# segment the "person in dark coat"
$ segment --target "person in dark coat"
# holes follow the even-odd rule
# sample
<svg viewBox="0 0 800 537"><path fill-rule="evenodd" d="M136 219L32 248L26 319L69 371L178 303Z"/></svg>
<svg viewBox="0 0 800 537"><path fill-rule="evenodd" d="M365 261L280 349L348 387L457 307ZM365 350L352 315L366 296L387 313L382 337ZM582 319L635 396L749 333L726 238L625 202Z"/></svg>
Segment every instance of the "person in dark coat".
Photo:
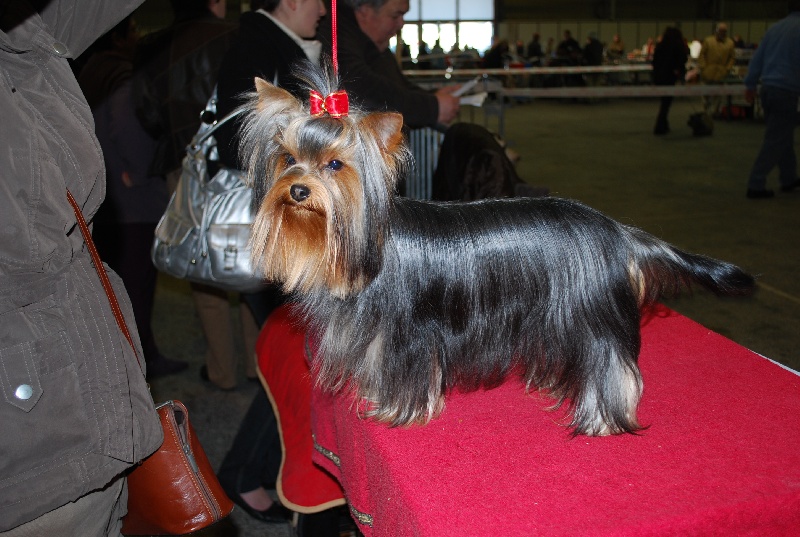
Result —
<svg viewBox="0 0 800 537"><path fill-rule="evenodd" d="M290 10L277 0L266 0L261 9L241 14L239 25L239 34L222 61L218 76L218 117L224 117L242 104L244 95L255 90L254 80L256 76L281 87L301 99L307 100L308 96L303 94L300 81L293 76L294 67L304 61L319 62L322 47L319 41L307 39L314 36L317 23L305 30L310 35L292 36L279 26L280 20L275 17L276 10ZM238 154L238 122L229 122L218 129L216 135L222 164L231 168L242 169ZM325 10L320 1L305 0L303 5L310 4L313 13L322 14Z"/></svg>
<svg viewBox="0 0 800 537"><path fill-rule="evenodd" d="M224 19L227 2L221 0L170 0L176 19L166 28L146 36L141 40L135 63L137 74L134 87L137 112L145 127L159 142L156 155L151 166L151 172L168 178L168 184L172 181L171 175L180 170L186 147L201 125L199 116L212 92L221 60L236 34L237 25Z"/></svg>
<svg viewBox="0 0 800 537"><path fill-rule="evenodd" d="M507 40L496 38L490 49L485 52L483 59L483 66L488 69L504 68L509 59L509 45Z"/></svg>
<svg viewBox="0 0 800 537"><path fill-rule="evenodd" d="M564 30L563 35L563 40L559 43L555 53L557 58L563 62L563 65L578 65L582 52L582 48L576 39L572 35L570 30Z"/></svg>
<svg viewBox="0 0 800 537"><path fill-rule="evenodd" d="M150 174L165 176L169 192L175 191L182 169L182 161L188 145L200 126L200 115L213 91L219 66L237 31L237 24L225 20L226 0L169 0L176 18L168 27L143 37L138 48L134 66L133 92L137 115L145 128L158 142L150 167ZM192 282L190 286L195 307L207 345L201 376L223 391L236 387L236 364L235 341L228 292L208 285ZM251 337L255 346L256 328L247 308L241 305L240 313L245 342ZM255 378L255 367L246 367L246 374Z"/></svg>
<svg viewBox="0 0 800 537"><path fill-rule="evenodd" d="M594 33L590 33L586 40L586 44L583 50L583 60L585 65L594 66L598 66L602 64L603 60L603 52L604 48L602 43L599 41Z"/></svg>
<svg viewBox="0 0 800 537"><path fill-rule="evenodd" d="M667 27L664 32L660 41L655 48L652 62L654 84L662 86L674 86L679 80L683 80L686 72L686 64L689 52L680 30L674 27ZM654 131L654 135L663 135L669 132L668 114L673 100L673 96L663 96L660 101L660 105Z"/></svg>
<svg viewBox="0 0 800 537"><path fill-rule="evenodd" d="M457 116L460 104L458 97L451 94L461 85L448 85L434 92L430 92L416 85L403 74L394 55L389 48L389 40L399 32L403 25L403 15L409 10L408 0L341 0L337 7L337 20L338 62L343 85L350 98L367 110L395 110L403 115L405 126L411 128L444 126L450 124ZM326 19L321 23L319 32L326 54L330 54L332 41L330 20Z"/></svg>
<svg viewBox="0 0 800 537"><path fill-rule="evenodd" d="M166 358L161 354L152 331L152 316L158 271L149 258L156 226L167 206L169 197L164 176L149 174L149 166L155 152L156 140L147 134L135 114L132 96L133 57L138 36L132 17L128 17L95 43L94 50L77 77L94 117L95 131L103 151L106 168L107 196L95 217L92 235L101 258L121 277L131 297L136 322L148 368L148 379L181 371L188 366L187 362Z"/></svg>

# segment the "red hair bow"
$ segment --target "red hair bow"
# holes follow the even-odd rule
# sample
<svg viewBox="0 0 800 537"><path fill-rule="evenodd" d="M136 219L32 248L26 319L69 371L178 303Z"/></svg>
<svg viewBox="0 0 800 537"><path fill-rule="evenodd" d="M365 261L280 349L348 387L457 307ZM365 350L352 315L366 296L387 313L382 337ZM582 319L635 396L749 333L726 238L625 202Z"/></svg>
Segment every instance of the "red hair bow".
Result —
<svg viewBox="0 0 800 537"><path fill-rule="evenodd" d="M348 116L349 106L348 94L344 91L338 91L330 94L323 98L321 94L315 90L311 90L309 100L310 108L310 112L313 117L318 117L328 113L332 118L337 118Z"/></svg>

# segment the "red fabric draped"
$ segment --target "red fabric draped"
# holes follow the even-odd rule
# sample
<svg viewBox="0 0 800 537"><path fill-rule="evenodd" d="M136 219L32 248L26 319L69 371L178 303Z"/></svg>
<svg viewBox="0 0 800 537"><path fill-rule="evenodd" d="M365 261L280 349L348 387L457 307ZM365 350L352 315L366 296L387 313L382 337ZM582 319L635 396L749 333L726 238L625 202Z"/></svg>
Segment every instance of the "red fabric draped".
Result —
<svg viewBox="0 0 800 537"><path fill-rule="evenodd" d="M800 376L663 307L643 325L640 362L645 384L639 415L642 423L650 427L639 434L598 438L572 437L560 423L563 414L546 410L548 403L536 394L527 395L519 380L510 380L496 390L451 394L442 416L423 427L391 428L355 416L353 401L313 391L313 427L318 447L313 460L339 478L360 528L366 537L407 535L461 537L465 535L546 536L605 535L609 536L740 535L767 536L796 535L800 527Z"/></svg>

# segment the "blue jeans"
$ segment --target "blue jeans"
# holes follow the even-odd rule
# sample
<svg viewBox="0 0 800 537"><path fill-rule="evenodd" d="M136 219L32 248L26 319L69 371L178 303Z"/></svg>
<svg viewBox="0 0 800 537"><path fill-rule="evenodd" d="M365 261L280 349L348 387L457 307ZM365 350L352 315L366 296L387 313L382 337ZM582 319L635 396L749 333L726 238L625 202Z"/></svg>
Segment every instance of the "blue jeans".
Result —
<svg viewBox="0 0 800 537"><path fill-rule="evenodd" d="M763 86L760 93L766 121L763 143L750 174L748 189L757 190L765 189L767 176L776 165L779 169L780 174L779 178L781 186L787 186L797 181L797 163L794 148L794 130L798 122L798 101L800 96L796 93L775 87Z"/></svg>

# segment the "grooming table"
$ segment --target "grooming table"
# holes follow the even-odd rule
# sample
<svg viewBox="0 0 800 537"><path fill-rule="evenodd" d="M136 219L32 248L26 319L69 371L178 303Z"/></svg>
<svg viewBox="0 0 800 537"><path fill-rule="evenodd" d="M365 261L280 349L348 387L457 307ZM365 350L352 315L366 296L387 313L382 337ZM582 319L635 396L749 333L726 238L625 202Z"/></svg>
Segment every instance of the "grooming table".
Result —
<svg viewBox="0 0 800 537"><path fill-rule="evenodd" d="M313 460L340 481L355 519L365 536L569 536L800 535L800 376L663 307L643 322L640 363L645 387L639 413L640 423L650 427L638 434L598 438L572 437L562 425L564 412L546 410L549 401L535 393L527 395L519 381L512 379L494 390L452 394L442 416L423 427L391 428L358 418L352 400L312 391L311 419L314 435Z"/></svg>

